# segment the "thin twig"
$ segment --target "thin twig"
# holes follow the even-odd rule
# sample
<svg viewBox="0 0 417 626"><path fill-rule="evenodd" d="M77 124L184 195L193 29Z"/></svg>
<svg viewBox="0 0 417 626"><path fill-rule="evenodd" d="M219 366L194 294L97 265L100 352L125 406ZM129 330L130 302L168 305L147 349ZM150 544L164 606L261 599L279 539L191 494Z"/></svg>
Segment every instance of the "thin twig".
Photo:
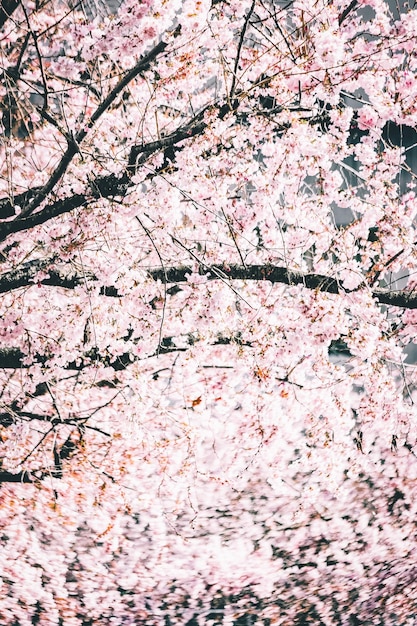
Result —
<svg viewBox="0 0 417 626"><path fill-rule="evenodd" d="M241 52L244 40L244 37L251 17L255 7L256 0L253 0L252 4L246 16L240 35L237 52L235 60L232 78L232 83L229 94L229 99L230 103L232 102L235 92L236 83L237 79L237 74Z"/></svg>

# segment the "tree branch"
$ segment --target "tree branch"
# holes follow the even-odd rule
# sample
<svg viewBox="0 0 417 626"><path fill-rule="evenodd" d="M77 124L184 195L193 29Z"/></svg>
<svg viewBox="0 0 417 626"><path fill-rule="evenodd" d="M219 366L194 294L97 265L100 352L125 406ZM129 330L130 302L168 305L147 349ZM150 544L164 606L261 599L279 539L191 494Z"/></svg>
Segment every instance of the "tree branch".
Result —
<svg viewBox="0 0 417 626"><path fill-rule="evenodd" d="M335 294L348 293L362 289L362 284L355 290L344 289L338 279L324 275L290 270L285 267L266 265L253 265L245 266L231 264L233 265L200 266L199 273L206 276L208 280L218 280L222 278L233 280L253 280L260 281L267 280L273 283L281 283L289 285L301 285L308 289ZM382 288L374 288L371 295L382 304L412 309L417 308L417 292L404 290L395 291ZM187 276L192 273L192 268L185 266L175 267L147 271L156 280L169 283L174 283L188 281Z"/></svg>
<svg viewBox="0 0 417 626"><path fill-rule="evenodd" d="M358 0L352 0L351 2L344 10L340 15L338 19L338 23L340 27L344 21L351 11L355 9L358 4Z"/></svg>
<svg viewBox="0 0 417 626"><path fill-rule="evenodd" d="M78 194L59 201L47 206L39 212L24 218L19 217L16 221L11 221L3 223L0 228L0 241L3 241L8 235L33 228L35 226L42 224L59 215L70 212L76 208L86 205L94 199L83 194Z"/></svg>
<svg viewBox="0 0 417 626"><path fill-rule="evenodd" d="M0 474L0 483L32 483L33 481L31 477L27 472L23 471L16 474L11 473L3 470Z"/></svg>
<svg viewBox="0 0 417 626"><path fill-rule="evenodd" d="M344 289L338 279L324 275L290 270L285 267L266 265L210 265L200 264L199 275L205 275L208 280L241 280L262 281L267 280L273 283L280 283L290 285L301 285L308 289L335 294L348 293L362 289L362 284L355 290ZM38 271L42 270L47 271L48 266L55 263L54 259L41 261L37 260L27 263L20 268L0 275L0 293L8 292L31 284ZM382 288L372 288L372 295L379 303L409 309L417 309L417 291L393 290ZM189 277L193 272L192 267L185 266L151 269L146 270L149 276L164 283L179 283L188 281ZM72 289L84 282L84 276L62 276L58 270L50 270L49 277L39 282L42 284ZM102 295L112 297L120 297L116 288L112 286L103 286L100 291ZM90 273L89 279L93 281L98 279Z"/></svg>
<svg viewBox="0 0 417 626"><path fill-rule="evenodd" d="M206 276L208 280L253 280L292 285L301 285L306 288L333 294L352 293L352 291L344 289L337 279L319 274L307 274L297 271L291 271L283 267L260 265L243 266L239 265L227 265L207 266L201 265L199 273ZM126 369L132 362L132 355L129 351L114 359L94 349L82 355L81 359L67 364L65 369L79 371L97 362L102 363L116 371ZM417 308L417 292L404 290L398 290L394 291L382 288L374 288L371 293L379 303L404 308L413 309ZM164 283L177 283L186 282L193 271L191 267L185 266L148 270L149 276ZM21 365L25 355L19 348L1 348L0 353L0 368L7 369L17 369L30 366ZM178 345L174 337L167 337L162 340L157 352L146 356L145 359L160 354L185 350L199 339L190 333L185 345ZM82 277L69 278L62 278L60 286L70 288L81 282ZM5 291L5 284L14 282L10 279L13 272L0 277L0 290ZM113 287L101 287L102 295L118 297L117 290ZM219 337L214 344L239 343L239 337L226 338ZM47 363L49 357L42 355L34 355L34 361L43 364ZM56 285L60 282L59 272L50 279L42 281L45 285L50 281ZM20 287L25 277L20 276Z"/></svg>
<svg viewBox="0 0 417 626"><path fill-rule="evenodd" d="M19 420L31 421L31 420L52 422L57 417L53 415L37 414L32 412L13 410L11 410L6 412L0 413L0 426L7 427L15 423Z"/></svg>
<svg viewBox="0 0 417 626"><path fill-rule="evenodd" d="M144 356L138 357L134 356L128 351L116 357L112 357L106 354L101 354L96 347L83 354L76 361L68 362L64 369L74 371L81 371L98 363L102 364L116 371L123 371L135 361L142 360L169 353L186 351L192 346L199 341L198 335L191 332L179 338L167 336L163 338L158 349L152 353ZM30 364L26 365L22 363L26 355L19 348L2 348L0 351L0 369L26 369L30 368ZM243 341L239 333L235 335L229 336L218 335L217 339L213 343L213 345L228 345L232 344L250 347L252 343ZM48 361L48 357L41 355L33 355L33 362L46 365ZM139 338L135 343L141 343Z"/></svg>
<svg viewBox="0 0 417 626"><path fill-rule="evenodd" d="M200 134L207 128L207 124L204 120L204 114L213 106L209 105L202 110L188 123L157 141L147 143L141 146L133 146L130 153L128 165L128 170L130 175L153 154L161 150L169 148L182 141Z"/></svg>
<svg viewBox="0 0 417 626"><path fill-rule="evenodd" d="M39 187L34 187L22 193L16 195L11 199L7 197L0 199L0 219L5 219L14 215L15 215L15 206L23 206L31 200L38 193L41 188Z"/></svg>

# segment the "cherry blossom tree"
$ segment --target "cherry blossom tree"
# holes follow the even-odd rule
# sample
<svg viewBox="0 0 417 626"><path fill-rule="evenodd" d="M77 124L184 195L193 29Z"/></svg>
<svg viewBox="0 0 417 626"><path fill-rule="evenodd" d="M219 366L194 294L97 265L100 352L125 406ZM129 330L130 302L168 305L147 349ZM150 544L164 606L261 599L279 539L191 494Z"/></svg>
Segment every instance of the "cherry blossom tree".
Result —
<svg viewBox="0 0 417 626"><path fill-rule="evenodd" d="M0 178L0 410L1 624L17 626L257 624L414 625L417 619L416 496L417 463L416 368L410 357L417 327L416 258L416 187L409 149L391 139L390 128L411 137L417 124L417 12L409 7L393 8L381 0L293 0L151 0L99 3L1 0L0 15L2 45Z"/></svg>

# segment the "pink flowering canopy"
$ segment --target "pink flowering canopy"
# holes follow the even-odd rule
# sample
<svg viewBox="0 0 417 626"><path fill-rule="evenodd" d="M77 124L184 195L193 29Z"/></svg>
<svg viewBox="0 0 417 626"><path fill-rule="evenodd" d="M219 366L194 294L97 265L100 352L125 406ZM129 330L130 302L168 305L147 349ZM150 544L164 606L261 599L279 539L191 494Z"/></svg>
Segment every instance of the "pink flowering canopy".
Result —
<svg viewBox="0 0 417 626"><path fill-rule="evenodd" d="M417 331L416 178L411 159L417 138L417 11L378 0L293 0L126 0L120 3L1 0L0 11L1 42L0 235L0 581L0 623L6 626L177 625L238 625L413 626L417 621L416 557L417 461L416 371L413 347Z"/></svg>

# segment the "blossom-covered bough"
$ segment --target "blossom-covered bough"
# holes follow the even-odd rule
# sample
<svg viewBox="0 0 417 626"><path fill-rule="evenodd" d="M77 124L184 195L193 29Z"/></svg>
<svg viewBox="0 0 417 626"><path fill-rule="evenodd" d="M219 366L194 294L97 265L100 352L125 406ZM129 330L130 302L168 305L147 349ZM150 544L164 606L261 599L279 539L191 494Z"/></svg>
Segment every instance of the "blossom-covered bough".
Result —
<svg viewBox="0 0 417 626"><path fill-rule="evenodd" d="M408 149L390 142L387 126L395 124L401 138L417 124L416 11L407 7L396 13L384 2L236 0L125 0L118 9L96 10L102 3L1 1L0 290L0 502L0 623L9 625L172 624L246 624L407 625L416 623L416 368L410 356L416 330L416 186Z"/></svg>

